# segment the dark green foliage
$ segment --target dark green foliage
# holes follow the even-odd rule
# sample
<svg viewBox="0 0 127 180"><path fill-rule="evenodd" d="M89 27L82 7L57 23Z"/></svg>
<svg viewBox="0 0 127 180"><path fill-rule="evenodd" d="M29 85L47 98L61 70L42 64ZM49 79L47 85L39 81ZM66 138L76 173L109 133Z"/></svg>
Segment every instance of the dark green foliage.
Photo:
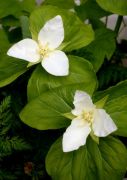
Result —
<svg viewBox="0 0 127 180"><path fill-rule="evenodd" d="M23 77L21 82L18 81L11 86L7 88L6 89L5 87L6 91L1 91L0 94L1 103L0 106L0 180L29 180L33 178L40 180L47 179L49 178L45 170L45 157L51 144L55 140L59 133L56 133L56 135L53 135L54 131L50 133L48 132L40 132L25 126L21 122L18 117L18 114L20 110L23 105L24 100L24 96L23 92L21 97L19 95L23 89L16 89L17 84L20 88L24 82ZM12 94L9 97L8 94ZM26 80L26 76L25 74L25 78ZM50 136L50 141L49 139Z"/></svg>
<svg viewBox="0 0 127 180"><path fill-rule="evenodd" d="M106 66L108 65L104 65L98 73L99 87L100 90L103 90L107 88L111 85L114 85L119 82L123 80L127 79L127 68L114 64L109 64L111 65Z"/></svg>
<svg viewBox="0 0 127 180"><path fill-rule="evenodd" d="M9 172L4 170L0 170L0 180L6 180L4 179L9 180L15 180L16 178L14 174L13 176L13 174Z"/></svg>
<svg viewBox="0 0 127 180"><path fill-rule="evenodd" d="M117 47L114 53L110 59L108 59L105 57L103 61L104 61L100 69L98 70L97 75L99 83L98 86L99 84L98 90L102 90L107 89L107 88L116 84L119 82L127 79L127 62L126 57L127 45L127 41L123 41L120 45L117 45ZM92 50L91 53L88 51L86 50L89 48L85 47L87 48L82 48L82 49L71 52L73 54L78 56L87 58L89 61L94 62L95 59L94 52L92 54ZM93 65L94 67L94 64Z"/></svg>
<svg viewBox="0 0 127 180"><path fill-rule="evenodd" d="M123 41L119 46L118 44L116 50L114 54L110 60L109 62L106 58L102 66L98 72L97 74L99 82L99 90L103 90L118 83L119 82L127 79L127 62L126 53L127 41Z"/></svg>
<svg viewBox="0 0 127 180"><path fill-rule="evenodd" d="M50 179L45 170L45 158L53 142L60 136L62 136L65 129L39 131L29 127L19 120L19 114L23 108L32 97L42 94L41 88L50 94L49 90L60 85L64 87L63 90L56 89L56 95L59 96L58 109L64 110L61 101L64 103L63 99L71 104L69 93L62 93L66 84L70 83L67 88L67 92L72 91L70 87L73 82L75 87L79 89L75 84L76 78L79 83L86 81L85 88L93 87L94 83L91 73L91 80L85 75L90 74L91 70L97 74L98 82L98 90L103 90L123 80L127 79L126 59L127 45L127 41L118 46L116 42L116 33L106 28L104 24L100 20L101 17L107 16L113 12L121 15L127 13L127 4L116 0L107 0L107 7L103 8L103 0L81 0L81 5L77 7L73 0L67 0L67 3L63 0L46 0L39 9L33 0L24 0L21 2L18 0L0 0L0 25L2 24L0 31L0 117L0 180L46 180ZM54 77L43 73L41 65L36 68L36 66L31 67L31 69L26 68L27 62L7 56L6 53L11 45L25 38L31 38L31 31L34 38L38 36L38 33L46 21L48 19L58 14L62 15L65 27L65 37L63 45L65 51L69 54L78 56L87 59L82 63L86 63L80 65L80 59L76 57L76 63L72 64L69 58L70 68L70 72L72 71L73 76L72 80L62 80L58 76L58 80ZM123 148L120 147L118 140L109 139L109 141L102 139L100 145L95 144L92 140L88 140L87 145L76 151L72 157L73 161L70 163L61 157L66 156L59 147L56 146L56 155L51 155L52 162L48 164L49 175L52 170L58 171L58 178L54 174L54 179L62 180L61 178L65 179L78 180L95 179L104 175L107 178L122 180L125 173L126 162L126 152L121 154ZM47 116L47 114L50 116L52 102L46 96L42 97L44 107L40 106L39 112ZM121 129L120 134L123 129L126 136L126 115L120 111L119 113ZM34 113L29 105L29 114L26 110L27 121L32 121ZM115 105L114 101L120 102L118 98L108 105L112 109L112 115L117 109L117 104ZM83 23L87 18L92 26L86 25L86 31ZM66 13L60 8L70 9L75 9L74 13L68 11ZM119 138L127 147L126 138ZM38 126L37 119L35 115L34 123ZM44 9L44 4L57 6L45 7ZM121 107L126 105L121 99ZM29 19L31 12L36 8L32 15ZM83 21L81 22L77 19L76 15ZM50 107L49 113L44 112ZM68 164L70 167L70 171L68 174ZM89 175L84 178L85 172ZM66 179L62 172L65 171ZM47 102L50 104L45 108ZM38 108L33 108L33 110L38 110ZM74 176L70 177L71 172ZM82 70L80 74L78 69ZM51 92L51 98L54 96ZM53 102L57 103L58 99ZM92 62L92 66L88 61ZM31 118L27 117L31 114ZM88 151L84 150L88 147ZM96 175L92 177L92 173ZM88 64L91 67L87 68ZM84 86L81 84L81 89ZM125 122L122 125L122 120ZM36 94L38 91L40 94ZM82 47L82 49L77 49ZM74 164L77 166L72 166ZM35 72L33 73L34 68ZM117 114L116 119L117 122Z"/></svg>
<svg viewBox="0 0 127 180"><path fill-rule="evenodd" d="M2 180L6 179L4 180L10 179L8 180L15 179L16 179L16 176L4 168L3 169L4 162L5 160L7 164L6 158L14 153L14 152L26 150L30 149L30 145L22 138L17 135L16 135L15 131L15 127L14 125L17 120L17 119L12 109L11 104L11 98L12 97L8 96L4 98L5 99L1 102L0 109L0 170L0 179Z"/></svg>

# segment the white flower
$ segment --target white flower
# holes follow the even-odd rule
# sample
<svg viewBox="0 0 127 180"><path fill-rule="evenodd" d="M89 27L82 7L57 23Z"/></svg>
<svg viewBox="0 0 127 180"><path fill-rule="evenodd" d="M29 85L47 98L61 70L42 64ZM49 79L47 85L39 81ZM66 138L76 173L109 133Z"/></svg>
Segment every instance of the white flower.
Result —
<svg viewBox="0 0 127 180"><path fill-rule="evenodd" d="M63 23L62 19L60 15L58 15L48 21L46 23L40 31L38 35L38 42L34 41L36 40L28 39L29 38L20 41L14 45L8 50L7 54L10 56L22 59L34 64L41 62L42 65L45 70L49 73L56 76L64 76L68 75L69 66L68 59L64 52L61 51L57 49L60 45L62 42L64 38L64 32Z"/></svg>
<svg viewBox="0 0 127 180"><path fill-rule="evenodd" d="M104 109L97 109L95 105L93 104L91 99L89 95L87 93L80 91L76 91L74 98L74 102L73 103L75 107L76 108L72 110L72 114L76 116L72 121L70 126L66 129L66 131L63 136L63 151L66 152L72 151L77 149L81 146L85 145L87 137L90 133L92 130L94 134L94 135L100 137L104 137L117 130L117 128L110 116L108 115Z"/></svg>

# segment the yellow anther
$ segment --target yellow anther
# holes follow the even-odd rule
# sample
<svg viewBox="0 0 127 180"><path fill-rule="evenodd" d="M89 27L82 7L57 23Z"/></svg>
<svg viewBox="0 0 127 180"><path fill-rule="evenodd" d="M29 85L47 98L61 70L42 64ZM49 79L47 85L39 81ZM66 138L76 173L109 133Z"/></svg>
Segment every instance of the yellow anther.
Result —
<svg viewBox="0 0 127 180"><path fill-rule="evenodd" d="M82 117L84 120L85 121L89 122L87 123L92 123L93 119L93 111L88 111L90 112L83 111L82 116Z"/></svg>
<svg viewBox="0 0 127 180"><path fill-rule="evenodd" d="M48 52L48 49L40 49L39 52L40 55L44 57Z"/></svg>
<svg viewBox="0 0 127 180"><path fill-rule="evenodd" d="M45 46L43 46L39 44L39 54L43 57L49 54L47 53L50 51L47 43Z"/></svg>

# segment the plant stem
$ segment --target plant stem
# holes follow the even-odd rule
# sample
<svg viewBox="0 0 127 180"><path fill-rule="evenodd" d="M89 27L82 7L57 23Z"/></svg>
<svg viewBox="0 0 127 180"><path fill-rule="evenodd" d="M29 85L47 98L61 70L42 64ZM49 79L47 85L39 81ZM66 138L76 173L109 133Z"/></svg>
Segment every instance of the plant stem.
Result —
<svg viewBox="0 0 127 180"><path fill-rule="evenodd" d="M118 35L121 24L123 20L123 16L121 16L119 15L116 23L115 30L116 35Z"/></svg>

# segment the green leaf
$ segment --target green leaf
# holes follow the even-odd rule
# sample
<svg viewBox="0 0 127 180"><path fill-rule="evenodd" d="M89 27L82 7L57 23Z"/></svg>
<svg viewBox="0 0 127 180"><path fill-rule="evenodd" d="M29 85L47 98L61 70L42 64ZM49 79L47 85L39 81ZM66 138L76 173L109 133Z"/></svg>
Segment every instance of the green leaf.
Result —
<svg viewBox="0 0 127 180"><path fill-rule="evenodd" d="M127 15L127 1L125 0L96 0L96 1L101 7L103 9L107 11L111 12L115 14L123 15Z"/></svg>
<svg viewBox="0 0 127 180"><path fill-rule="evenodd" d="M2 87L6 85L7 85L13 81L21 75L27 70L26 65L27 67L27 62L19 60L19 59L17 60L6 55L2 55L0 58L0 87Z"/></svg>
<svg viewBox="0 0 127 180"><path fill-rule="evenodd" d="M60 77L53 76L48 73L43 69L41 65L38 65L31 77L28 84L28 99L29 101L37 97L42 93L55 88L64 86L68 87L72 86L71 87L76 90L77 89L83 90L84 88L92 94L95 89L97 85L96 75L95 74L92 66L89 62L82 58L74 56L68 56L69 58L70 69L69 70L70 74L68 76ZM93 83L88 83L91 82Z"/></svg>
<svg viewBox="0 0 127 180"><path fill-rule="evenodd" d="M17 15L15 16L20 15L20 8L19 4L20 4L18 0L11 0L7 1L9 0L3 0L5 1L1 1L0 4L0 18L7 17L5 16L12 15Z"/></svg>
<svg viewBox="0 0 127 180"><path fill-rule="evenodd" d="M70 87L66 90L65 88L62 89L56 89L42 94L42 95L35 99L31 101L25 107L21 112L20 115L21 120L28 125L34 128L41 130L52 129L56 129L64 127L68 125L71 121L69 120L65 117L64 116L65 113L71 112L72 101L73 97L73 93ZM70 91L70 93L68 96L68 91Z"/></svg>
<svg viewBox="0 0 127 180"><path fill-rule="evenodd" d="M52 6L43 6L39 8L32 13L30 19L30 28L33 38L33 39L37 40L38 38L38 34L41 29L48 20L56 16L56 15L60 15L62 18L64 26L65 35L64 40L60 48L66 50L64 51L69 51L83 47L89 44L94 38L94 33L92 29L91 25L86 25L82 22L79 19L75 14L66 10L59 9L58 7ZM73 23L73 27L72 25Z"/></svg>
<svg viewBox="0 0 127 180"><path fill-rule="evenodd" d="M36 1L34 0L23 0L19 3L21 3L21 7L22 11L25 11L30 13L35 9Z"/></svg>
<svg viewBox="0 0 127 180"><path fill-rule="evenodd" d="M5 52L8 47L9 49L10 44L8 40L7 36L4 30L2 29L0 29L0 43L1 45L0 50L0 54Z"/></svg>
<svg viewBox="0 0 127 180"><path fill-rule="evenodd" d="M127 81L124 81L104 91L96 93L94 99L95 102L98 101L108 95L108 98L103 108L105 109L107 113L109 113L112 118L117 126L118 128L118 130L114 133L120 136L127 136L127 129L126 131L127 123L127 90Z"/></svg>
<svg viewBox="0 0 127 180"><path fill-rule="evenodd" d="M59 87L43 93L41 93L41 95L29 102L21 112L20 115L21 120L28 125L32 127L40 130L51 129L56 129L68 126L71 122L68 118L66 113L70 113L73 107L73 102L74 94L77 89L76 83L74 85ZM78 88L83 90L90 94L93 93L93 89L90 87L86 85L82 86L83 87Z"/></svg>
<svg viewBox="0 0 127 180"><path fill-rule="evenodd" d="M86 58L86 57L90 60L94 67L97 72L98 70L102 64L105 58L110 59L114 52L116 47L115 38L115 33L112 31L108 29L104 28L100 28L95 31L95 40L89 45L85 48L84 49L84 58Z"/></svg>
<svg viewBox="0 0 127 180"><path fill-rule="evenodd" d="M29 28L29 18L26 16L21 16L20 18L22 33L23 39L27 38L31 38L31 34Z"/></svg>
<svg viewBox="0 0 127 180"><path fill-rule="evenodd" d="M5 17L9 15L14 15L12 16L18 17L23 14L23 11L29 12L29 13L34 9L35 5L35 0L21 0L23 1L15 0L1 0L0 5L0 18L1 18Z"/></svg>
<svg viewBox="0 0 127 180"><path fill-rule="evenodd" d="M126 149L122 143L117 139L112 137L106 137L108 138L104 138L100 139L100 142L98 146L94 141L93 141L89 138L86 145L75 151L68 153L64 153L62 150L62 145L61 138L56 141L52 146L49 151L46 160L46 168L48 173L52 178L54 180L75 180L79 179L84 180L92 180L96 179L101 180L107 180L110 176L110 179L114 180L118 180L123 179L124 175L126 171L127 163L127 153Z"/></svg>
<svg viewBox="0 0 127 180"><path fill-rule="evenodd" d="M101 8L105 10L116 14L123 15L127 15L127 1L125 0L96 0L96 1L100 6Z"/></svg>
<svg viewBox="0 0 127 180"><path fill-rule="evenodd" d="M45 5L49 5L58 6L60 8L70 9L74 7L74 0L68 0L65 4L65 0L47 0L42 3Z"/></svg>
<svg viewBox="0 0 127 180"><path fill-rule="evenodd" d="M97 17L97 19L108 15L110 13L108 13L99 7L99 6L96 2L95 0L88 0L88 1L80 6L76 6L75 9L79 17L83 20L90 19L91 22L91 19L96 19Z"/></svg>

